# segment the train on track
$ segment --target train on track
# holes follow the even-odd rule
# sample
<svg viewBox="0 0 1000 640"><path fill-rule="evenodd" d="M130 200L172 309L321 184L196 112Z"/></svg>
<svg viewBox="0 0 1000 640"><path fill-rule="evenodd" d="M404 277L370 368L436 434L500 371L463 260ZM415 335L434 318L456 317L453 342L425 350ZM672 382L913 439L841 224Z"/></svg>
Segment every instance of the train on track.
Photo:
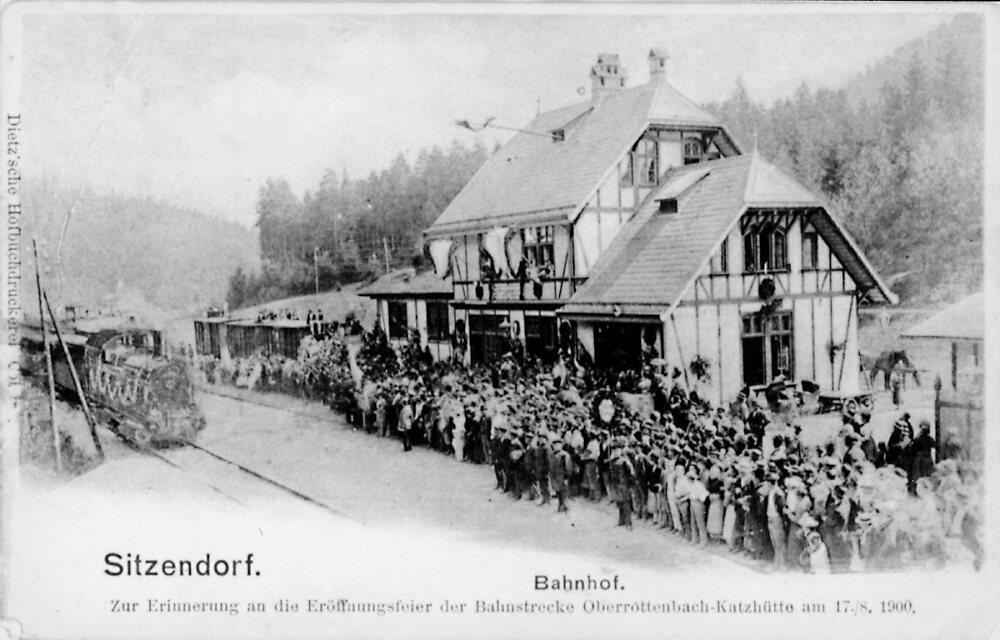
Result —
<svg viewBox="0 0 1000 640"><path fill-rule="evenodd" d="M122 436L144 446L164 446L192 442L205 425L205 421L195 401L193 385L185 361L167 358L161 331L131 322L114 321L97 324L82 321L60 324L59 330L75 366L84 395L97 418L108 423ZM66 357L50 325L43 329L39 323L24 323L21 333L21 369L28 375L44 382L46 374L43 330L49 331L48 343L52 358L55 383L62 396L71 401L80 401Z"/></svg>

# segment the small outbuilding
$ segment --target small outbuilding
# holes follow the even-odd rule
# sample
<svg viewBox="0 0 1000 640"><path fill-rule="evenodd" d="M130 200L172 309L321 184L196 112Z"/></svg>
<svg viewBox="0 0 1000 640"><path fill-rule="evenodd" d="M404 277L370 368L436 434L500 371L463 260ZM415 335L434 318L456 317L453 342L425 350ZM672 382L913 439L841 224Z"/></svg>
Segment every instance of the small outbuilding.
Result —
<svg viewBox="0 0 1000 640"><path fill-rule="evenodd" d="M414 268L394 270L359 290L359 295L375 300L376 306L376 323L392 343L406 340L411 330L418 332L421 348L429 348L434 360L450 359L453 349L462 349L462 344L452 344L452 338L455 334L456 318L450 303L453 297L452 284L436 276L433 271L417 273ZM464 322L460 321L460 334L464 336L465 331Z"/></svg>
<svg viewBox="0 0 1000 640"><path fill-rule="evenodd" d="M949 450L949 440L960 447L964 457L971 461L981 463L984 456L984 339L985 317L984 296L982 292L971 295L902 333L901 337L913 342L914 347L908 350L923 369L928 369L936 374L935 387L935 427L940 455Z"/></svg>

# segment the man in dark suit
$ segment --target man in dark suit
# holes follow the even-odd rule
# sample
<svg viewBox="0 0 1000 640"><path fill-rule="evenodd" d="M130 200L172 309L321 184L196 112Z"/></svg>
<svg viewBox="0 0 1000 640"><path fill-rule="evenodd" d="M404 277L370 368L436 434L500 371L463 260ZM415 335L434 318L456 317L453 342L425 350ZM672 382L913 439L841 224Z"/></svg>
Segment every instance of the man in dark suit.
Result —
<svg viewBox="0 0 1000 640"><path fill-rule="evenodd" d="M630 457L631 451L627 446L623 446L612 453L611 466L611 481L616 490L615 496L619 514L619 520L618 525L632 530L632 493L635 480L635 469Z"/></svg>
<svg viewBox="0 0 1000 640"><path fill-rule="evenodd" d="M572 461L569 453L564 450L561 436L555 435L552 441L553 453L550 466L550 471L552 487L558 499L558 505L557 512L568 512L568 508L566 502L566 498L568 491L568 479L572 471Z"/></svg>
<svg viewBox="0 0 1000 640"><path fill-rule="evenodd" d="M537 433L532 442L531 449L533 454L531 457L533 465L531 470L535 481L538 486L538 490L541 495L542 499L538 506L549 504L551 498L549 483L549 459L550 451L544 436Z"/></svg>

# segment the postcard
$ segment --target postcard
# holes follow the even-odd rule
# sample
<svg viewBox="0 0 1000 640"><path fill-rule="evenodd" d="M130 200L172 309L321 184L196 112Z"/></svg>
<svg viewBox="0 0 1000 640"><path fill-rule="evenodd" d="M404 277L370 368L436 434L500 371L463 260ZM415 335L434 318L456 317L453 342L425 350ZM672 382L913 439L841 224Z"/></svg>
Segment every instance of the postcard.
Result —
<svg viewBox="0 0 1000 640"><path fill-rule="evenodd" d="M0 620L6 638L988 638L997 634L998 577L997 387L998 15L994 6L969 4L299 3L267 2L12 2L2 11L2 114L5 133Z"/></svg>

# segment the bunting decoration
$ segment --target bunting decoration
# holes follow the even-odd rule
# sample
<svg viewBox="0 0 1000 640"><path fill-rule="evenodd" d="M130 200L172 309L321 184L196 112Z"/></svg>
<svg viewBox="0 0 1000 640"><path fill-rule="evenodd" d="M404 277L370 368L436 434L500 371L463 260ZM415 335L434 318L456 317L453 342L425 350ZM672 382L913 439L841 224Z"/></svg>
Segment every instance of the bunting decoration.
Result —
<svg viewBox="0 0 1000 640"><path fill-rule="evenodd" d="M429 252L433 262L435 274L442 279L446 278L450 271L451 267L451 255L455 245L452 239L436 239L431 242L429 246Z"/></svg>
<svg viewBox="0 0 1000 640"><path fill-rule="evenodd" d="M526 262L523 253L523 248L524 244L522 234L517 230L512 230L508 235L506 246L506 251L507 261L513 276L517 277L521 270L521 266Z"/></svg>
<svg viewBox="0 0 1000 640"><path fill-rule="evenodd" d="M508 227L496 227L490 231L484 236L482 247L485 252L492 258L495 270L501 274L510 273L510 268L507 261L506 250L505 246Z"/></svg>

